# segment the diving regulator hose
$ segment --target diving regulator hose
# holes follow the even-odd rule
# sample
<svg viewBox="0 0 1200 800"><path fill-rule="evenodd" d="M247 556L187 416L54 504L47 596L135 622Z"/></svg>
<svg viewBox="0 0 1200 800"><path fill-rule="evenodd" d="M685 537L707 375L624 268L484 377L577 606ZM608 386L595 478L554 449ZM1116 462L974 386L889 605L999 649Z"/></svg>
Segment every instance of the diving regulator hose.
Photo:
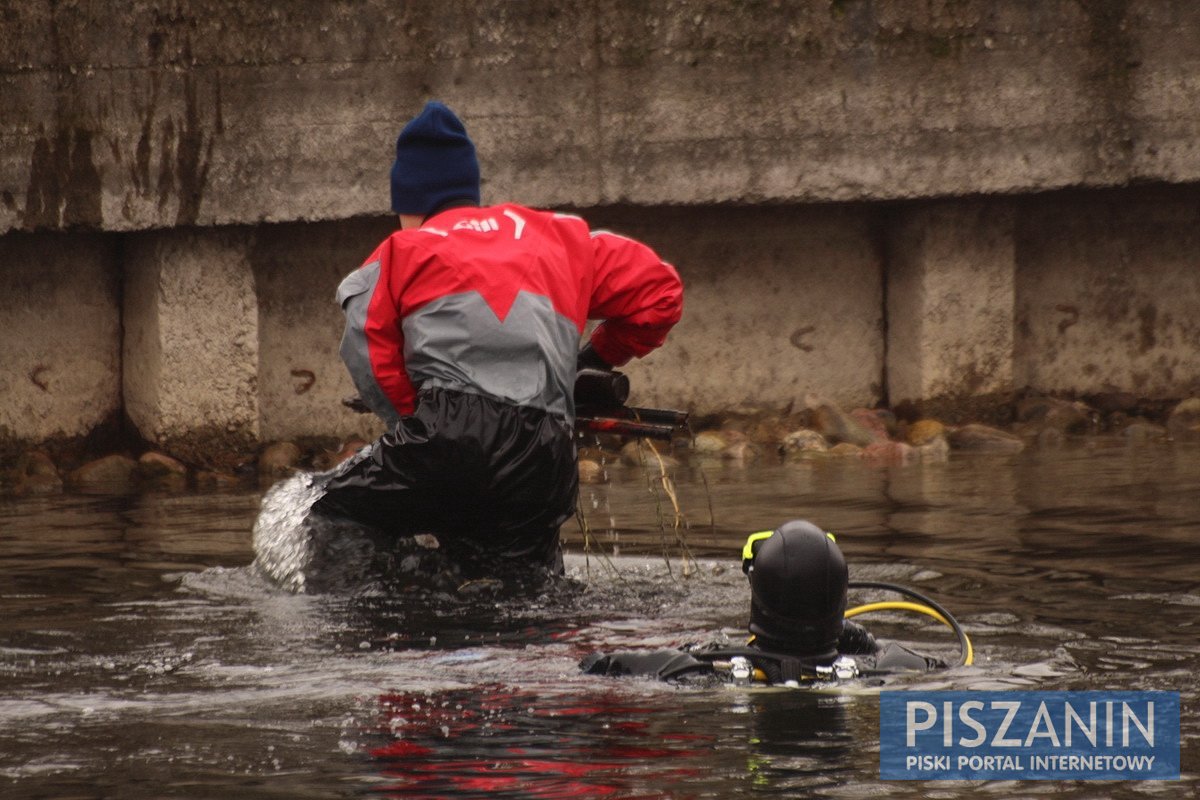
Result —
<svg viewBox="0 0 1200 800"><path fill-rule="evenodd" d="M903 595L917 601L916 603L901 601L886 601L864 604L847 609L844 614L846 619L862 614L885 610L898 610L911 611L927 615L948 626L957 636L960 647L960 657L959 666L971 665L974 660L973 648L967 635L956 619L943 607L932 599L912 589L891 583L868 581L851 581L847 587L851 589L872 589L890 591Z"/></svg>

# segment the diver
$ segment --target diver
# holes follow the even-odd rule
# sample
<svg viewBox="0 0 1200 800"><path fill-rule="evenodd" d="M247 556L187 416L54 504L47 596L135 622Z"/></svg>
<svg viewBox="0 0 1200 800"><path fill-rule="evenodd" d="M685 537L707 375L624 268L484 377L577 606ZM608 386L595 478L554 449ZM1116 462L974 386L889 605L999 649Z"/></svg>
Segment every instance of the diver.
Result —
<svg viewBox="0 0 1200 800"><path fill-rule="evenodd" d="M874 610L903 609L924 612L952 628L959 637L963 665L973 661L970 644L958 623L939 604L907 588L880 583L849 583L847 564L833 536L806 520L792 520L771 531L751 534L743 550L743 572L748 576L751 592L750 639L746 647L733 649L708 646L670 650L592 654L583 660L579 667L589 674L613 676L638 675L674 682L705 680L797 686L808 680L828 682L900 672L926 672L947 667L946 662L916 652L896 642L881 641L847 616ZM894 590L919 602L884 602L847 610L847 595L849 587Z"/></svg>

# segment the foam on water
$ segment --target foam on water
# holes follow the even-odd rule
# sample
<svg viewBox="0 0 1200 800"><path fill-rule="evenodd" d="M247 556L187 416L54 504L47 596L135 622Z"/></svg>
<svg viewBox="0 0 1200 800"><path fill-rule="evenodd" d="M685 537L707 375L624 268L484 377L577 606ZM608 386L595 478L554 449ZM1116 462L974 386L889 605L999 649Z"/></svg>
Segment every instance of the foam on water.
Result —
<svg viewBox="0 0 1200 800"><path fill-rule="evenodd" d="M279 482L265 494L253 528L254 568L282 588L295 592L360 591L374 588L381 580L397 576L436 573L441 566L435 551L412 538L389 543L386 549L380 548L370 529L346 519L336 519L312 513L312 507L321 496L331 473L326 473L301 473Z"/></svg>
<svg viewBox="0 0 1200 800"><path fill-rule="evenodd" d="M308 571L314 556L314 529L306 523L312 506L322 494L322 488L313 474L302 473L277 483L264 495L260 512L253 526L253 544L256 568L280 585L294 591L305 591Z"/></svg>

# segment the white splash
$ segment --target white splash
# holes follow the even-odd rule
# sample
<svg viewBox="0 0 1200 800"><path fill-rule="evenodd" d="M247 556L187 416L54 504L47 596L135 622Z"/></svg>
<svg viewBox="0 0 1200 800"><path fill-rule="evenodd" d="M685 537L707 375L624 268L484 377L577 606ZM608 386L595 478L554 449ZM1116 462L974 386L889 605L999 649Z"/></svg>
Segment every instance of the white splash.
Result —
<svg viewBox="0 0 1200 800"><path fill-rule="evenodd" d="M253 531L253 545L256 556L255 566L260 572L285 589L301 592L360 587L370 582L375 548L365 528L347 520L334 520L310 513L313 505L321 496L329 473L301 473L275 484L265 495Z"/></svg>

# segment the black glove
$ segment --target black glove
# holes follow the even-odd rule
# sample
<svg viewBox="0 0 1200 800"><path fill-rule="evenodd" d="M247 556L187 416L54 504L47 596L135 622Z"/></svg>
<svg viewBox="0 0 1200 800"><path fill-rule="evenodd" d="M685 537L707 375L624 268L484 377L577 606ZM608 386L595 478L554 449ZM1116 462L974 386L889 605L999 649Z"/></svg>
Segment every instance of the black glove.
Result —
<svg viewBox="0 0 1200 800"><path fill-rule="evenodd" d="M589 369L594 369L610 371L614 368L604 360L595 350L590 341L580 350L577 356L577 370Z"/></svg>
<svg viewBox="0 0 1200 800"><path fill-rule="evenodd" d="M370 407L363 401L361 397L357 395L343 398L342 405L351 410L357 413L371 413Z"/></svg>
<svg viewBox="0 0 1200 800"><path fill-rule="evenodd" d="M690 654L676 650L658 650L654 651L623 652L611 654L592 654L584 658L580 663L580 668L587 674L615 677L624 676L652 676L664 681L670 681L696 673L708 674L713 672L712 664L697 659Z"/></svg>
<svg viewBox="0 0 1200 800"><path fill-rule="evenodd" d="M837 647L839 653L849 655L872 655L878 650L878 645L873 635L858 623L846 619Z"/></svg>

